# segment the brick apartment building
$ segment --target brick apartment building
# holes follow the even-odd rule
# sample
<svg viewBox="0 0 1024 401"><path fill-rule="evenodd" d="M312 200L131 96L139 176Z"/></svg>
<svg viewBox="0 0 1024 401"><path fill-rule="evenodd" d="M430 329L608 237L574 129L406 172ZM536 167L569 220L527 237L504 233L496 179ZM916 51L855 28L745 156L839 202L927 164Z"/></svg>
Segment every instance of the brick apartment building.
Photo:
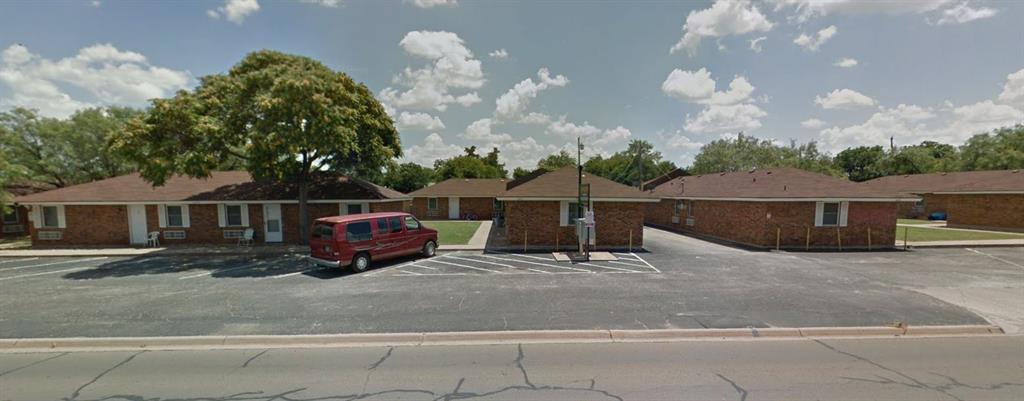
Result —
<svg viewBox="0 0 1024 401"><path fill-rule="evenodd" d="M508 183L504 192L496 198L504 204L506 236L510 245L527 244L531 246L571 248L577 241L575 223L577 217L577 171L575 167L566 167L551 172L539 171ZM643 244L643 224L646 205L656 203L658 199L640 190L585 172L581 181L591 187L591 203L585 207L594 211L595 221L593 244L599 249L619 249L631 246L640 248Z"/></svg>
<svg viewBox="0 0 1024 401"><path fill-rule="evenodd" d="M888 176L867 181L862 184L869 188L880 190L910 193L920 196L921 201L913 204L901 204L898 213L901 218L925 218L935 212L945 213L947 217L947 225L951 227L974 228L1024 232L1024 173L1019 170L996 170L992 171L980 171Z"/></svg>
<svg viewBox="0 0 1024 401"><path fill-rule="evenodd" d="M489 220L502 214L502 203L495 198L506 190L507 179L484 179L452 178L447 180L434 184L408 194L412 199L411 206L411 214L426 220Z"/></svg>
<svg viewBox="0 0 1024 401"><path fill-rule="evenodd" d="M179 176L171 177L164 186L153 187L137 174L133 174L17 197L15 203L26 210L33 247L86 246L119 246L144 244L149 232L159 232L161 245L233 243L249 228L254 229L256 243L299 243L298 221L297 186L255 182L246 171L212 172L211 178L195 179ZM353 177L318 177L309 192L309 218L380 211L402 211L409 196Z"/></svg>
<svg viewBox="0 0 1024 401"><path fill-rule="evenodd" d="M842 179L791 168L775 168L762 170L677 177L660 183L649 190L650 194L660 198L660 202L647 206L645 222L650 225L680 232L761 248L822 249L877 248L894 247L898 204L918 201L917 197L890 191L878 190Z"/></svg>
<svg viewBox="0 0 1024 401"><path fill-rule="evenodd" d="M0 237L17 237L27 235L29 228L29 212L27 207L13 204L7 205L0 205L1 216L0 223ZM16 184L6 186L0 190L6 193L6 199L10 200L16 197L44 191L52 188L51 186L42 184Z"/></svg>

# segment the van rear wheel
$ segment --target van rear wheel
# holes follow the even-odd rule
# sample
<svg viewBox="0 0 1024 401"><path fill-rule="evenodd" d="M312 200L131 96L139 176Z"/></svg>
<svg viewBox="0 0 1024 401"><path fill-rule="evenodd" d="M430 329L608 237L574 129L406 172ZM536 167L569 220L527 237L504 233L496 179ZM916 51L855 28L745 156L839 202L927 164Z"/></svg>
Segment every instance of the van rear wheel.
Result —
<svg viewBox="0 0 1024 401"><path fill-rule="evenodd" d="M428 241L423 247L422 252L423 256L428 257L433 257L436 253L437 244L433 241Z"/></svg>
<svg viewBox="0 0 1024 401"><path fill-rule="evenodd" d="M360 253L354 257L351 265L353 270L358 273L365 272L369 268L370 264L370 259L368 255L364 253Z"/></svg>

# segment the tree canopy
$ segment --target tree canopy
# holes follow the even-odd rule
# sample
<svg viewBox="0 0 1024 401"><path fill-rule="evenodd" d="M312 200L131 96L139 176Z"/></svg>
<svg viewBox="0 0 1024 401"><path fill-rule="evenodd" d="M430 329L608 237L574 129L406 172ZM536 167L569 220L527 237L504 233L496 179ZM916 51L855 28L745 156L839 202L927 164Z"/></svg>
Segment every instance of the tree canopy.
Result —
<svg viewBox="0 0 1024 401"><path fill-rule="evenodd" d="M655 150L652 144L643 140L632 140L624 151L617 152L606 158L599 155L589 159L584 164L584 170L620 183L632 186L639 186L643 182L664 174L677 168L675 164L662 158L661 153Z"/></svg>
<svg viewBox="0 0 1024 401"><path fill-rule="evenodd" d="M434 167L435 177L439 182L451 178L507 178L508 172L503 164L499 162L500 151L494 147L491 152L482 157L478 155L476 146L471 146L464 149L465 154L446 159L439 159L434 162Z"/></svg>
<svg viewBox="0 0 1024 401"><path fill-rule="evenodd" d="M225 161L235 159L257 179L298 184L300 241L308 238L308 187L314 173L324 171L356 175L380 174L382 168L401 153L399 137L389 116L367 87L354 81L344 73L335 71L310 58L265 50L251 53L226 73L204 76L195 90L178 92L173 98L153 100L148 114L112 140L112 145L123 155L138 164L141 175L154 184L161 185L174 174L179 173L194 177L207 177Z"/></svg>
<svg viewBox="0 0 1024 401"><path fill-rule="evenodd" d="M776 167L792 167L832 175L838 175L842 173L833 165L831 157L826 154L820 152L814 142L799 145L793 142L788 146L781 146L768 139L760 139L740 133L736 138L726 138L715 140L702 147L689 171L694 174L705 174L718 172L735 171Z"/></svg>
<svg viewBox="0 0 1024 401"><path fill-rule="evenodd" d="M112 151L109 140L115 134L125 129L130 121L141 116L142 112L134 109L117 107L81 109L66 119L40 117L35 111L23 108L15 108L9 111L0 113L0 147L6 148L4 158L9 170L16 168L20 171L17 175L20 180L39 182L62 187L125 174L134 170L133 165Z"/></svg>
<svg viewBox="0 0 1024 401"><path fill-rule="evenodd" d="M434 173L433 169L414 163L405 163L389 168L384 176L382 184L397 191L408 193L425 187L434 181Z"/></svg>

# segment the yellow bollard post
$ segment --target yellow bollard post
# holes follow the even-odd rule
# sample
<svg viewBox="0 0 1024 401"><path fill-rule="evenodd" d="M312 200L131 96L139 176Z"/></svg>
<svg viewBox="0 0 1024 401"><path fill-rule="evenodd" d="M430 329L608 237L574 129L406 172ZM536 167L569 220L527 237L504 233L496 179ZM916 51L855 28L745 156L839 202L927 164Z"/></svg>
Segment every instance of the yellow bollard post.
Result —
<svg viewBox="0 0 1024 401"><path fill-rule="evenodd" d="M908 231L906 227L904 227L904 250L907 250L908 248L908 242L907 244L908 239L908 235L909 229Z"/></svg>
<svg viewBox="0 0 1024 401"><path fill-rule="evenodd" d="M872 247L871 230L870 226L868 229L867 227L867 234L868 246L868 250L870 251Z"/></svg>
<svg viewBox="0 0 1024 401"><path fill-rule="evenodd" d="M837 225L836 229L837 235L837 239L838 247L839 251L842 251L842 247L841 232L839 227Z"/></svg>
<svg viewBox="0 0 1024 401"><path fill-rule="evenodd" d="M780 250L780 243L781 227L779 226L777 226L776 245L776 249L777 251Z"/></svg>
<svg viewBox="0 0 1024 401"><path fill-rule="evenodd" d="M555 246L555 250L556 252L560 250L559 245L559 231L561 230L556 229L555 233L556 237Z"/></svg>
<svg viewBox="0 0 1024 401"><path fill-rule="evenodd" d="M629 230L629 252L632 252L632 230Z"/></svg>
<svg viewBox="0 0 1024 401"><path fill-rule="evenodd" d="M527 241L528 235L528 231L524 230L524 245L523 252L526 253L527 251L527 246L528 242Z"/></svg>
<svg viewBox="0 0 1024 401"><path fill-rule="evenodd" d="M810 226L806 226L806 236L805 251L809 251L810 235Z"/></svg>

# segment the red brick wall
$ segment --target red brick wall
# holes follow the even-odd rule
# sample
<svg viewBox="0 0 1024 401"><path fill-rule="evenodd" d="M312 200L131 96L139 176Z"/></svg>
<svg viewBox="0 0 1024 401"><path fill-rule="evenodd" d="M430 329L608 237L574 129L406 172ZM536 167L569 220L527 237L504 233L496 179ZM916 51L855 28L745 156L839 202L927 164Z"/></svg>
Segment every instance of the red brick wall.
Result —
<svg viewBox="0 0 1024 401"><path fill-rule="evenodd" d="M507 201L505 205L506 227L507 237L510 245L516 246L524 243L524 238L529 245L553 246L557 244L561 247L568 249L577 244L574 224L569 226L560 226L560 206L558 201ZM594 207L596 226L596 247L628 247L630 231L632 231L633 247L641 247L643 243L642 231L645 204L633 202L596 202Z"/></svg>
<svg viewBox="0 0 1024 401"><path fill-rule="evenodd" d="M370 203L370 212L408 212L411 202L407 201L394 201L392 202L388 202Z"/></svg>
<svg viewBox="0 0 1024 401"><path fill-rule="evenodd" d="M110 245L126 246L130 243L128 227L127 210L126 206L120 205L109 206L69 205L65 207L65 228L46 228L36 229L29 224L33 247L87 246ZM62 240L38 240L38 231L62 231Z"/></svg>
<svg viewBox="0 0 1024 401"><path fill-rule="evenodd" d="M24 206L17 206L17 215L18 219L17 223L12 223L21 226L23 230L21 232L4 234L2 230L0 230L0 237L11 237L22 236L28 234L29 227L30 223L28 220L28 208ZM0 224L3 224L1 219Z"/></svg>
<svg viewBox="0 0 1024 401"><path fill-rule="evenodd" d="M1013 231L1024 231L1024 194L989 194L937 195L933 194L927 196L927 200L933 200L937 203L943 205L948 216L947 222L949 226L972 228L982 228Z"/></svg>
<svg viewBox="0 0 1024 401"><path fill-rule="evenodd" d="M732 201L694 201L694 226L685 225L685 214L681 216L679 224L672 224L671 219L674 201L664 200L658 204L650 206L645 220L648 224L758 247L775 247L778 232L780 247L800 249L807 245L808 231L810 227L810 248L836 248L841 240L843 248L859 248L868 246L868 229L871 229L871 243L873 247L890 247L894 245L897 211L897 204L893 202L851 202L848 211L848 225L837 230L833 227L814 227L815 215L815 202L754 202Z"/></svg>
<svg viewBox="0 0 1024 401"><path fill-rule="evenodd" d="M467 214L473 214L477 215L476 220L491 220L493 217L493 197L484 198L480 197L459 197L459 209L460 219ZM428 198L424 197L415 197L412 202L410 212L415 216L423 220L448 220L448 206L449 198L445 197L436 197L438 209L434 212L427 209Z"/></svg>
<svg viewBox="0 0 1024 401"><path fill-rule="evenodd" d="M448 217L448 197L437 197L437 210L427 210L428 197L415 197L412 201L410 212L412 214L421 220L446 220Z"/></svg>

